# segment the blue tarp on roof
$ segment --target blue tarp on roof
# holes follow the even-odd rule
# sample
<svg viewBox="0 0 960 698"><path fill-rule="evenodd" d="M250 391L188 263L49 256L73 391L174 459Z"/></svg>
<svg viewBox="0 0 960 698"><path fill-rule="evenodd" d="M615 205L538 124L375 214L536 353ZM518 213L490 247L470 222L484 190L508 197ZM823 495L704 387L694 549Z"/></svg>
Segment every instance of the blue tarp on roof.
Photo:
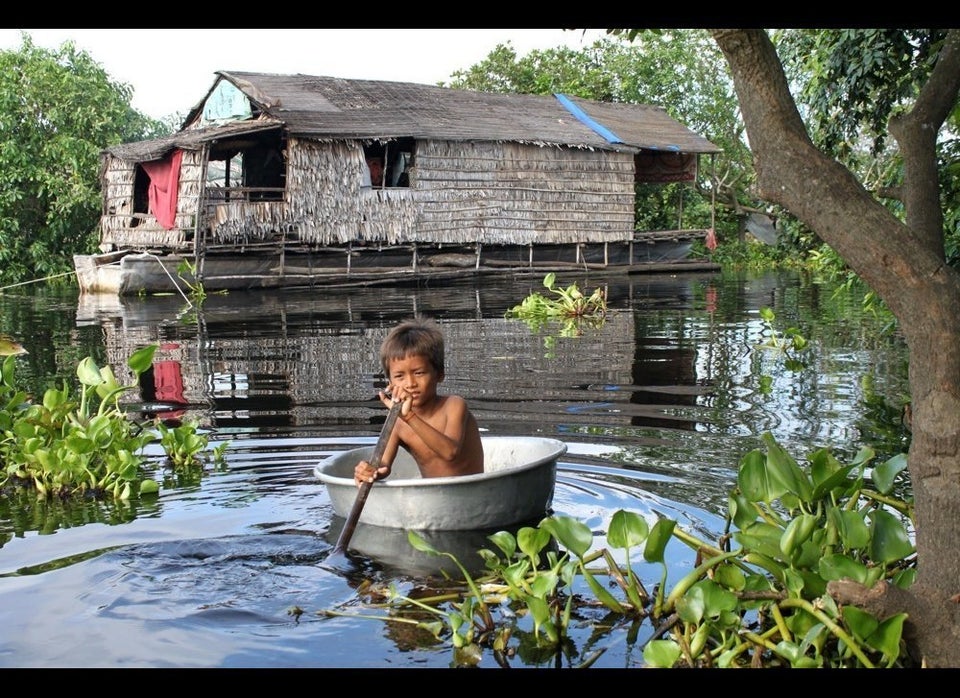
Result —
<svg viewBox="0 0 960 698"><path fill-rule="evenodd" d="M576 118L610 143L625 143L617 135L607 128L594 120L579 107L572 102L567 96L556 92L554 95L563 106Z"/></svg>

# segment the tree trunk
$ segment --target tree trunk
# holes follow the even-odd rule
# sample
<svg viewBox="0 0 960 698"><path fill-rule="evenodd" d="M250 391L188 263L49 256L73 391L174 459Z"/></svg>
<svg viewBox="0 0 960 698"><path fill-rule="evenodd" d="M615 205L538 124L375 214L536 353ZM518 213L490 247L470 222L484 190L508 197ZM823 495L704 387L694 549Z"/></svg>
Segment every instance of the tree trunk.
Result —
<svg viewBox="0 0 960 698"><path fill-rule="evenodd" d="M840 603L854 603L885 616L901 611L910 614L904 632L911 655L931 667L960 667L960 397L960 274L944 264L943 236L935 151L936 137L960 90L960 30L951 30L940 53L937 66L913 109L889 125L905 159L904 198L907 223L902 223L867 192L851 172L813 147L790 92L776 49L763 29L719 29L710 31L729 63L755 162L761 196L788 209L840 255L852 270L881 297L897 318L910 352L909 376L913 417L908 466L915 503L918 582L904 593L886 585L867 591L848 581L828 587Z"/></svg>

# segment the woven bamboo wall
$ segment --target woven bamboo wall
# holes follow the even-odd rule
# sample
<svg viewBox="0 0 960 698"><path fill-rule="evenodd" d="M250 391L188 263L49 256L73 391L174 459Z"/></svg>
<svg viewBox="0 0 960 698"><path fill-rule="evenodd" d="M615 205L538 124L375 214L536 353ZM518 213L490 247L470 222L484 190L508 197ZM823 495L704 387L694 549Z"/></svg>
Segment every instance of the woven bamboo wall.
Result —
<svg viewBox="0 0 960 698"><path fill-rule="evenodd" d="M203 172L201 151L184 151L181 167L178 192L176 227L170 230L163 229L152 214L146 213L133 214L134 200L135 164L106 155L101 180L103 208L100 225L100 247L103 252L121 248L182 250L192 248L187 235L192 237L196 211L199 201Z"/></svg>
<svg viewBox="0 0 960 698"><path fill-rule="evenodd" d="M363 151L360 141L317 141L289 138L287 152L287 190L283 202L224 202L205 212L209 229L203 245L240 248L251 244L327 246L356 242L399 244L412 242L466 244L510 244L626 241L632 238L634 219L633 157L629 154L514 143L418 141L414 167L410 171L410 188L362 189ZM191 245L195 213L202 193L203 151L185 151L179 189L177 228L163 231L152 215L141 216L140 224L131 228L135 166L109 157L103 179L105 211L101 223L101 249L123 248L183 250Z"/></svg>
<svg viewBox="0 0 960 698"><path fill-rule="evenodd" d="M393 244L411 239L417 216L416 205L410 189L375 190L361 187L364 164L362 145L357 141L315 142L289 139L287 196L290 202L291 220L296 222L300 241L320 245L341 244L358 240Z"/></svg>
<svg viewBox="0 0 960 698"><path fill-rule="evenodd" d="M634 222L633 158L631 154L552 147L509 142L460 143L430 141L418 143L415 172L417 202L421 210L418 232L419 240L459 242L479 241L488 244L509 244L623 241L632 238Z"/></svg>

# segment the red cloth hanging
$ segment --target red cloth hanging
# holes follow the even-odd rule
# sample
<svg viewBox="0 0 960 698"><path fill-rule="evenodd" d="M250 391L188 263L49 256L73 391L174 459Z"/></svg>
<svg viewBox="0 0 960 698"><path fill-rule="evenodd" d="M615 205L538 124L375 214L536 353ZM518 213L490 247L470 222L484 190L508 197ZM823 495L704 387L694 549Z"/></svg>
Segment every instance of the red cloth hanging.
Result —
<svg viewBox="0 0 960 698"><path fill-rule="evenodd" d="M710 227L707 231L705 242L706 247L712 252L716 249L717 245L717 241L714 229Z"/></svg>
<svg viewBox="0 0 960 698"><path fill-rule="evenodd" d="M148 191L149 210L156 218L159 224L168 230L175 227L180 168L183 154L182 150L176 148L171 155L164 159L140 163L150 179Z"/></svg>

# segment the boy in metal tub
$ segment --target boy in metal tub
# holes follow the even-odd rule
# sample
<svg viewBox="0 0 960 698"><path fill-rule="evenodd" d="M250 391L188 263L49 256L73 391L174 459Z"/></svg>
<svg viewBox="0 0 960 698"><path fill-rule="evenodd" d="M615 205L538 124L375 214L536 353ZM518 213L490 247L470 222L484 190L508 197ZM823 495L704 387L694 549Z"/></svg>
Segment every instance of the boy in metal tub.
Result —
<svg viewBox="0 0 960 698"><path fill-rule="evenodd" d="M476 420L462 397L455 395L438 395L437 388L444 379L444 336L433 319L415 318L403 322L392 330L381 345L380 358L388 383L387 390L379 392L379 398L388 409L397 402L402 402L400 414L389 438L377 469L365 460L359 461L353 473L357 486L386 478L401 445L414 457L423 478L476 474L483 472L484 464L483 446Z"/></svg>

